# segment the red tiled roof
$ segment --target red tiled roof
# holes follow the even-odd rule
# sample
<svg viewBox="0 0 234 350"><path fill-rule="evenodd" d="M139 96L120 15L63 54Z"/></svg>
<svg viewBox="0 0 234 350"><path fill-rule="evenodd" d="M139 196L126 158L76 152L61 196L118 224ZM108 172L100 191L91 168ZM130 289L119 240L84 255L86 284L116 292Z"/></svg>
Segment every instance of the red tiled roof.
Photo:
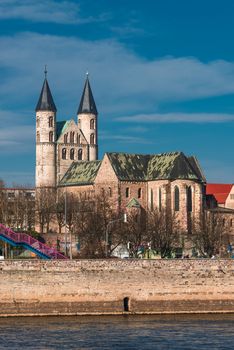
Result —
<svg viewBox="0 0 234 350"><path fill-rule="evenodd" d="M209 195L213 195L219 204L224 204L233 186L233 184L207 184L206 187L206 194Z"/></svg>

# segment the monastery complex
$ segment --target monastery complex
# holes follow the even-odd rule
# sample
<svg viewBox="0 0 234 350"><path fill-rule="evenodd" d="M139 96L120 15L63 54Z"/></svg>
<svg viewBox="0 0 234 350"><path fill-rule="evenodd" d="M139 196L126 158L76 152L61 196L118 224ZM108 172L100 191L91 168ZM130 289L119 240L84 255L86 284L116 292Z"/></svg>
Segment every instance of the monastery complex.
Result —
<svg viewBox="0 0 234 350"><path fill-rule="evenodd" d="M103 160L98 160L98 114L97 109L91 88L88 75L87 76L77 113L77 120L57 121L56 116L57 111L46 76L44 81L41 93L36 108L36 188L47 187L56 187L72 193L100 193L104 191L110 198L111 203L119 213L124 212L131 208L140 212L155 209L169 211L175 215L180 226L183 231L189 231L191 221L199 221L204 210L208 210L214 213L221 213L225 216L224 224L229 225L231 230L234 230L234 185L212 185L208 184L198 161L195 156L187 156L182 152L176 152L144 155L140 154L116 153L105 153Z"/></svg>

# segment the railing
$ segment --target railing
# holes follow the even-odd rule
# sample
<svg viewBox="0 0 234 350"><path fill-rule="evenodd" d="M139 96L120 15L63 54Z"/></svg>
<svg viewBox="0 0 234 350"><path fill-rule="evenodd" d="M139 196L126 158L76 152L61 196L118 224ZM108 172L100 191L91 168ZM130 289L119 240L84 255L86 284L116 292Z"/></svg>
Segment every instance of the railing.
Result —
<svg viewBox="0 0 234 350"><path fill-rule="evenodd" d="M68 258L64 255L58 252L55 248L51 247L48 246L29 235L25 233L19 232L15 232L11 229L6 227L2 224L0 224L0 235L4 236L12 241L17 244L21 244L26 245L30 248L31 246L35 252L36 251L52 259L66 259Z"/></svg>

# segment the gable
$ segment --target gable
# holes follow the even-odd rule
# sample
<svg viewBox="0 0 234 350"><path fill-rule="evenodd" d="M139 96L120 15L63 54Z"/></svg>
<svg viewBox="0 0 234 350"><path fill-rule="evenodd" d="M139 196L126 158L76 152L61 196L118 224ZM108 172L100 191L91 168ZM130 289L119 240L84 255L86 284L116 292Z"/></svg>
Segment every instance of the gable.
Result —
<svg viewBox="0 0 234 350"><path fill-rule="evenodd" d="M105 154L102 161L95 180L95 184L99 182L100 183L106 182L108 183L114 181L118 181L118 179L111 163L107 155L108 154Z"/></svg>

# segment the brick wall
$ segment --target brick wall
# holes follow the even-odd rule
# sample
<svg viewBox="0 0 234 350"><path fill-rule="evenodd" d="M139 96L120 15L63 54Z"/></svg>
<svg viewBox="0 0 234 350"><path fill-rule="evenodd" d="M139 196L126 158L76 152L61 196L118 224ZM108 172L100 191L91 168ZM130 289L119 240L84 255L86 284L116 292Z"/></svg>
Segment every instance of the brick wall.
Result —
<svg viewBox="0 0 234 350"><path fill-rule="evenodd" d="M0 315L27 315L86 314L116 314L124 312L124 298L129 298L129 311L133 313L175 313L234 312L234 260L157 260L153 261L143 260L117 260L43 261L39 260L29 261L0 261Z"/></svg>

